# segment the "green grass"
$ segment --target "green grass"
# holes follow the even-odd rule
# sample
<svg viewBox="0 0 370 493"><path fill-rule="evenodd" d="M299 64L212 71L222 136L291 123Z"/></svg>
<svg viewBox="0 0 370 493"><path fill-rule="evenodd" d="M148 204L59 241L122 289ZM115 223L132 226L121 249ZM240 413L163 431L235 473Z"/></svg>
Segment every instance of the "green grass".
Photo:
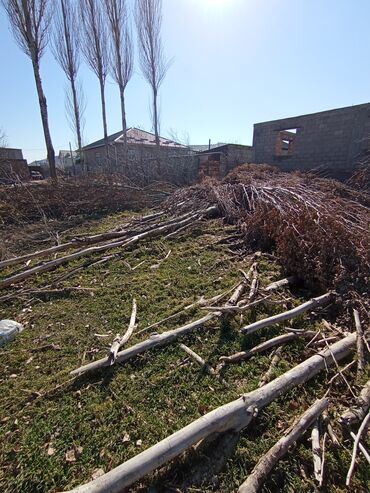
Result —
<svg viewBox="0 0 370 493"><path fill-rule="evenodd" d="M138 330L177 311L202 296L211 297L229 288L241 278L237 268L249 268L250 258L235 257L224 247L214 242L226 232L219 221L211 221L193 227L189 233L172 239L146 242L105 264L87 269L63 285L97 288L93 295L73 293L43 301L37 299L0 304L1 318L16 318L27 327L15 341L0 349L1 434L0 469L0 491L7 493L53 492L67 490L89 480L96 469L109 470L211 410L257 387L260 377L270 367L267 353L226 369L225 378L230 384L226 389L213 377L207 374L194 363L180 365L186 356L177 343L148 352L127 363L70 381L69 372L81 364L103 356L116 333L122 333L128 324L133 296L138 302ZM189 491L234 492L260 456L272 446L297 415L325 392L332 371L320 375L303 387L295 388L268 406L242 434L235 449L216 476L212 471L204 475L204 484L192 487ZM240 326L279 310L271 307L256 310L223 324L214 322L180 339L215 367L220 356L248 348L281 332L279 328L271 328L246 337L237 332ZM310 445L306 438L276 467L264 487L265 492L283 491L310 492L314 490ZM190 479L196 468L216 448L212 444L200 454L189 452L133 486L130 491L174 491ZM326 469L326 491L345 492L345 476L350 460L350 440L344 439L342 448L337 451L327 442ZM283 358L276 371L277 376L310 355L301 341L286 347ZM124 221L124 213L89 222L86 231L101 232ZM80 260L26 282L27 287L45 285L58 275L82 264ZM366 491L370 477L365 462L361 461L356 470L351 488L359 492ZM263 285L280 277L279 267L262 257L259 263ZM331 394L338 400L331 412L336 413L349 402L349 391L338 378ZM204 314L201 309L195 309L155 329L159 331L177 327ZM65 462L65 453L77 446L84 448L74 463ZM294 321L294 327L311 326L318 322L301 319ZM150 268L170 250L171 254L158 269ZM144 335L131 337L130 345L144 339ZM52 343L60 346L60 350L41 348ZM106 339L98 339L94 333L111 335ZM134 272L126 264L134 266L145 260ZM50 444L55 452L48 456Z"/></svg>

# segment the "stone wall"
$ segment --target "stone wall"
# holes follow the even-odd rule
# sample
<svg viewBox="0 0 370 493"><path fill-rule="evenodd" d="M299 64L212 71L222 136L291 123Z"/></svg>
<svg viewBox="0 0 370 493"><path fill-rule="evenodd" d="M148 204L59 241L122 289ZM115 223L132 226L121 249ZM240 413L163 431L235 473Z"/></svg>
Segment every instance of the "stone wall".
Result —
<svg viewBox="0 0 370 493"><path fill-rule="evenodd" d="M361 154L369 150L370 136L370 103L307 115L255 124L253 137L254 159L255 163L264 163L275 165L284 170L307 170L320 168L328 175L343 179L349 177L360 158Z"/></svg>

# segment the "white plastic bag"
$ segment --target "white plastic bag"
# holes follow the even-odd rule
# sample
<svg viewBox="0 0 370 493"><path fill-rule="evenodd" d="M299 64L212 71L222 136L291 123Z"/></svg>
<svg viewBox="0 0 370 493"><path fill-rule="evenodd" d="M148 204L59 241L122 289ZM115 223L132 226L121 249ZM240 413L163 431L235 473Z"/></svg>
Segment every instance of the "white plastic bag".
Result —
<svg viewBox="0 0 370 493"><path fill-rule="evenodd" d="M23 332L24 328L21 324L15 321L7 319L3 319L5 320L0 320L0 347L15 339L18 333Z"/></svg>

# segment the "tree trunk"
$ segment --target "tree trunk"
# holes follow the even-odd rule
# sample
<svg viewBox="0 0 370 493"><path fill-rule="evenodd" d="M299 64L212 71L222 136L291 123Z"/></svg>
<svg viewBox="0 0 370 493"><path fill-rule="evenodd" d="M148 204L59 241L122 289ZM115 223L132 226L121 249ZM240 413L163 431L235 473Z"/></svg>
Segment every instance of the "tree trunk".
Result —
<svg viewBox="0 0 370 493"><path fill-rule="evenodd" d="M154 122L155 142L158 149L158 151L160 146L159 135L159 131L158 110L158 105L157 100L158 96L157 89L153 87L153 118Z"/></svg>
<svg viewBox="0 0 370 493"><path fill-rule="evenodd" d="M127 124L126 120L125 101L124 89L123 85L120 85L119 88L120 95L121 111L122 122L123 140L123 165L127 165L128 150L127 137Z"/></svg>
<svg viewBox="0 0 370 493"><path fill-rule="evenodd" d="M109 157L108 137L107 124L106 112L105 91L105 82L102 76L100 76L99 79L100 88L101 102L102 115L103 125L104 141L106 157L106 166L107 166L110 171L111 169L111 165Z"/></svg>
<svg viewBox="0 0 370 493"><path fill-rule="evenodd" d="M39 67L39 63L33 59L32 62L34 74L36 85L39 101L40 111L42 122L45 140L47 151L47 157L49 165L50 173L52 180L57 181L56 169L55 164L55 154L51 138L49 127L48 116L47 103L46 98L43 91L42 84Z"/></svg>
<svg viewBox="0 0 370 493"><path fill-rule="evenodd" d="M160 148L159 127L158 108L157 99L158 95L157 88L153 87L153 117L154 127L155 137L155 141L157 152L157 169L158 179L159 177L160 179L162 170L161 171L160 152Z"/></svg>
<svg viewBox="0 0 370 493"><path fill-rule="evenodd" d="M76 86L75 82L75 78L71 78L71 86L73 98L74 111L75 123L77 142L78 150L79 154L80 162L82 165L83 170L85 173L84 163L83 165L82 148L81 126L80 115L80 111L78 102ZM73 160L72 155L71 158Z"/></svg>

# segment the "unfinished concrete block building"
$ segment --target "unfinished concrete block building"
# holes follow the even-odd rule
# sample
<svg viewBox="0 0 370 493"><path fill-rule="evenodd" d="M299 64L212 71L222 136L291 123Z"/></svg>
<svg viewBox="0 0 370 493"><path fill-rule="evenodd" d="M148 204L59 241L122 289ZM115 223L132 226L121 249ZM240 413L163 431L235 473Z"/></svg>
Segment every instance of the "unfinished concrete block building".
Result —
<svg viewBox="0 0 370 493"><path fill-rule="evenodd" d="M352 174L354 169L370 151L370 103L358 105L311 114L255 124L253 137L254 159L256 163L265 163L277 166L285 171L296 170L319 170L326 176L330 176L341 179L346 179Z"/></svg>

